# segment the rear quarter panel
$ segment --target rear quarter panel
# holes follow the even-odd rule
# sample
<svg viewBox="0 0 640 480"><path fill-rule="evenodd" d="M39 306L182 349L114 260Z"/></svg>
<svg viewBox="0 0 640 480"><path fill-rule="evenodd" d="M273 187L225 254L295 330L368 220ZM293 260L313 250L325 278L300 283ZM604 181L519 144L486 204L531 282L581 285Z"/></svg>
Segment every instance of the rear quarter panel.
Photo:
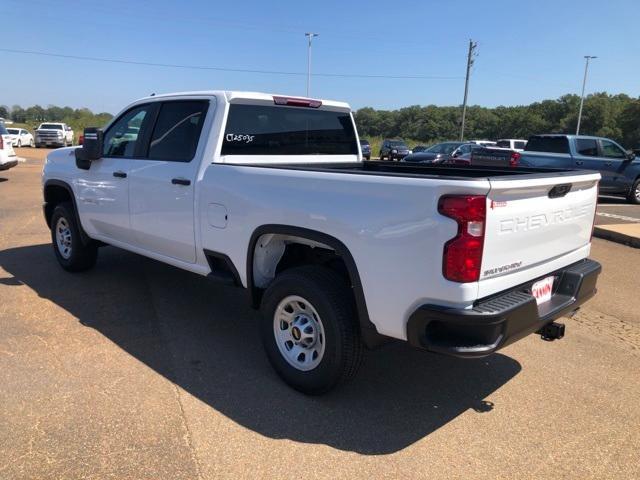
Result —
<svg viewBox="0 0 640 480"><path fill-rule="evenodd" d="M442 275L442 254L444 243L457 234L457 224L436 212L439 196L446 194L486 194L489 187L488 180L461 180L416 178L293 170L224 164L211 164L204 173L198 199L202 247L228 255L238 270L244 285L247 281L247 253L251 236L258 227L268 224L288 225L310 229L330 235L344 243L355 260L363 288L369 316L381 334L406 339L406 320L419 304L430 303L463 307L477 299L478 283L462 284L446 281ZM214 227L208 220L208 209L219 210L221 204L229 212L226 228Z"/></svg>

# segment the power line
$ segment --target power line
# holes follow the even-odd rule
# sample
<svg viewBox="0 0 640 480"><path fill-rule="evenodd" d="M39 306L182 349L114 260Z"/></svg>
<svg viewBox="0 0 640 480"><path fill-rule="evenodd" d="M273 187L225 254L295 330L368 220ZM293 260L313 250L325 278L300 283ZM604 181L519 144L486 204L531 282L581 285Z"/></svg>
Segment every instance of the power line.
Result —
<svg viewBox="0 0 640 480"><path fill-rule="evenodd" d="M0 48L1 52L70 59L76 60L123 64L169 68L222 71L228 72L299 76L307 75L307 72L281 71L267 70L244 68L233 68L213 66L170 64L141 61L137 61L107 58L61 54L38 51ZM464 77L453 76L413 75L381 75L359 74L324 73L314 73L314 76L323 77L385 79L417 79L446 80L459 79Z"/></svg>

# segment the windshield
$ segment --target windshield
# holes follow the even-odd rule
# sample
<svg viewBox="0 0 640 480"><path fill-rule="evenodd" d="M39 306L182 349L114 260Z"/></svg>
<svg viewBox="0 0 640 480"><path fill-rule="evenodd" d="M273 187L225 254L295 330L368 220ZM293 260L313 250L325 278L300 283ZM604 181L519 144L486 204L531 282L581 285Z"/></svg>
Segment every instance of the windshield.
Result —
<svg viewBox="0 0 640 480"><path fill-rule="evenodd" d="M432 153L441 154L450 154L463 143L457 142L450 142L444 143L434 145L425 150Z"/></svg>
<svg viewBox="0 0 640 480"><path fill-rule="evenodd" d="M40 129L48 129L59 130L63 130L63 126L60 124L41 124L39 128Z"/></svg>
<svg viewBox="0 0 640 480"><path fill-rule="evenodd" d="M20 130L12 128L8 128L7 131L10 134L18 134Z"/></svg>
<svg viewBox="0 0 640 480"><path fill-rule="evenodd" d="M358 150L354 126L349 112L312 109L308 108L260 105L231 104L229 111L221 155L358 155Z"/></svg>
<svg viewBox="0 0 640 480"><path fill-rule="evenodd" d="M367 146L369 145L369 141L367 140L360 140L360 144L363 146Z"/></svg>
<svg viewBox="0 0 640 480"><path fill-rule="evenodd" d="M408 149L408 148L405 142L401 141L390 141L389 144L390 147L395 148L403 148Z"/></svg>

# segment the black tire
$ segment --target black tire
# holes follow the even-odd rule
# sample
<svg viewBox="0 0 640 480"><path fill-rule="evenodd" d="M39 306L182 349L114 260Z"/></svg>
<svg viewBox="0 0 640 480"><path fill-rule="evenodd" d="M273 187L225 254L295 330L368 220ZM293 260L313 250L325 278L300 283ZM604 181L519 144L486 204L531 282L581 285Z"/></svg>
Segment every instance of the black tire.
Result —
<svg viewBox="0 0 640 480"><path fill-rule="evenodd" d="M635 204L640 204L640 178L638 178L633 184L633 185L627 197L627 199L628 203Z"/></svg>
<svg viewBox="0 0 640 480"><path fill-rule="evenodd" d="M272 366L284 381L293 388L305 394L316 395L325 393L338 385L347 381L355 375L362 361L363 347L357 322L354 302L349 288L341 277L327 268L316 266L306 266L289 269L279 274L265 292L261 304L262 319L261 334L265 350ZM310 370L304 371L292 366L280 351L274 331L274 315L279 304L287 297L293 295L301 297L308 301L320 317L324 333L324 353L318 365Z"/></svg>
<svg viewBox="0 0 640 480"><path fill-rule="evenodd" d="M22 143L21 140L18 140L18 142L17 147L20 148L22 147Z"/></svg>
<svg viewBox="0 0 640 480"><path fill-rule="evenodd" d="M71 272L78 272L87 270L91 268L95 265L97 258L97 245L93 240L87 243L83 243L73 206L70 202L64 202L57 205L53 212L50 225L51 231L53 249L57 259L62 268ZM70 241L70 251L62 253L58 244L58 234L57 229L60 219L64 219L64 224L68 226Z"/></svg>

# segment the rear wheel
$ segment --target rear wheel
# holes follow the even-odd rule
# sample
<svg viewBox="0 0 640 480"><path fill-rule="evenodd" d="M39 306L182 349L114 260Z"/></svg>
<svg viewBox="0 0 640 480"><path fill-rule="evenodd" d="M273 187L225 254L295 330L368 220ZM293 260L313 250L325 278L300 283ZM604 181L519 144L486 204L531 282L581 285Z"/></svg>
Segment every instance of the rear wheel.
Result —
<svg viewBox="0 0 640 480"><path fill-rule="evenodd" d="M34 146L34 141L35 140L31 139L29 145L32 149Z"/></svg>
<svg viewBox="0 0 640 480"><path fill-rule="evenodd" d="M17 148L18 146L18 148L22 147L22 143L21 140L18 140Z"/></svg>
<svg viewBox="0 0 640 480"><path fill-rule="evenodd" d="M640 178L638 178L634 183L628 195L627 200L629 203L636 204L640 204Z"/></svg>
<svg viewBox="0 0 640 480"><path fill-rule="evenodd" d="M328 269L316 266L306 266L290 269L280 274L268 288L264 295L261 307L262 319L261 333L265 350L272 365L281 378L293 388L307 394L315 395L324 393L354 376L361 362L363 349L350 290L340 276Z"/></svg>
<svg viewBox="0 0 640 480"><path fill-rule="evenodd" d="M97 245L92 240L87 243L83 243L73 207L70 202L63 202L55 207L51 220L51 231L53 247L56 257L62 268L68 271L75 272L83 271L91 268L95 265L97 258Z"/></svg>

